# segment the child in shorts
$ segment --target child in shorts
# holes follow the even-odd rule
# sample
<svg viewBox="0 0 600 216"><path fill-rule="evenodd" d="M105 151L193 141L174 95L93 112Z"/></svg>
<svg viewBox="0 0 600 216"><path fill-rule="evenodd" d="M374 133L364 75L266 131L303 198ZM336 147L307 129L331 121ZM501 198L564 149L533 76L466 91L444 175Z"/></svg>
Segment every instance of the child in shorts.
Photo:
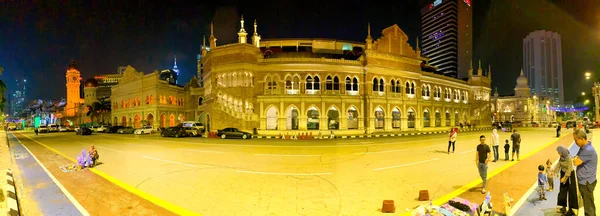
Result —
<svg viewBox="0 0 600 216"><path fill-rule="evenodd" d="M539 173L538 174L538 189L539 199L542 200L546 200L545 193L545 185L547 182L546 176L545 176L544 172L545 168L544 165L539 165L538 168Z"/></svg>
<svg viewBox="0 0 600 216"><path fill-rule="evenodd" d="M553 181L556 174L555 173L554 169L552 169L552 162L549 160L547 160L546 165L546 172L545 172L547 180L548 186L548 191L553 191L554 181Z"/></svg>

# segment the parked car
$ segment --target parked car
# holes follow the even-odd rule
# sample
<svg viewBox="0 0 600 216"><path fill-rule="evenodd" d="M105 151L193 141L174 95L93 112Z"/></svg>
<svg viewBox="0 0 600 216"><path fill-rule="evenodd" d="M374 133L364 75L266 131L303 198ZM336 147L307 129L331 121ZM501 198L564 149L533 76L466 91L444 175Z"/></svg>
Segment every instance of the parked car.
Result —
<svg viewBox="0 0 600 216"><path fill-rule="evenodd" d="M68 132L68 128L66 127L61 127L63 126L59 127L59 132Z"/></svg>
<svg viewBox="0 0 600 216"><path fill-rule="evenodd" d="M188 134L184 128L185 127L174 126L176 127L169 127L162 131L161 136L164 137L173 137L177 138L185 136L189 135Z"/></svg>
<svg viewBox="0 0 600 216"><path fill-rule="evenodd" d="M154 128L151 126L144 126L144 127L137 129L134 131L134 134L150 134L154 132Z"/></svg>
<svg viewBox="0 0 600 216"><path fill-rule="evenodd" d="M540 126L539 123L535 122L532 122L531 125L533 127L539 127Z"/></svg>
<svg viewBox="0 0 600 216"><path fill-rule="evenodd" d="M47 133L48 131L48 129L46 125L39 125L38 130L39 133Z"/></svg>
<svg viewBox="0 0 600 216"><path fill-rule="evenodd" d="M199 122L189 121L185 121L182 126L185 127L191 127L199 131L199 133L204 133L205 129L204 125L203 124Z"/></svg>
<svg viewBox="0 0 600 216"><path fill-rule="evenodd" d="M135 130L133 127L127 126L129 127L124 127L118 130L117 131L118 134L133 134Z"/></svg>
<svg viewBox="0 0 600 216"><path fill-rule="evenodd" d="M118 130L124 128L124 126L112 126L108 128L109 129L105 131L108 133L117 133Z"/></svg>
<svg viewBox="0 0 600 216"><path fill-rule="evenodd" d="M9 123L8 125L8 129L12 131L12 130L16 130L17 128L17 127L16 123Z"/></svg>
<svg viewBox="0 0 600 216"><path fill-rule="evenodd" d="M59 132L59 126L55 124L50 124L47 126L48 132Z"/></svg>
<svg viewBox="0 0 600 216"><path fill-rule="evenodd" d="M99 127L96 129L96 132L107 132L107 131L109 127L110 126L105 126L103 125Z"/></svg>
<svg viewBox="0 0 600 216"><path fill-rule="evenodd" d="M218 130L218 131L217 135L221 137L223 139L227 138L231 138L236 137L244 139L252 138L252 134L247 132L241 131L236 128L226 128L222 130Z"/></svg>
<svg viewBox="0 0 600 216"><path fill-rule="evenodd" d="M184 128L188 134L188 136L201 136L202 133L201 132L199 129L191 127L184 127Z"/></svg>
<svg viewBox="0 0 600 216"><path fill-rule="evenodd" d="M76 135L90 135L92 134L92 130L89 128L80 128L76 133Z"/></svg>

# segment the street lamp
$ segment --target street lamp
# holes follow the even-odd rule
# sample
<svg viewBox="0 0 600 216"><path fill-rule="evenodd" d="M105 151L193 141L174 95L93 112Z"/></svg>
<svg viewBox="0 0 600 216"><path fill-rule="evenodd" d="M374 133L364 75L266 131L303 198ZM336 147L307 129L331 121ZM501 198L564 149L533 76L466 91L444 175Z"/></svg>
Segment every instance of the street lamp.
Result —
<svg viewBox="0 0 600 216"><path fill-rule="evenodd" d="M581 92L581 95L584 96L585 96L585 92Z"/></svg>
<svg viewBox="0 0 600 216"><path fill-rule="evenodd" d="M585 100L584 104L588 104L590 101L589 100Z"/></svg>

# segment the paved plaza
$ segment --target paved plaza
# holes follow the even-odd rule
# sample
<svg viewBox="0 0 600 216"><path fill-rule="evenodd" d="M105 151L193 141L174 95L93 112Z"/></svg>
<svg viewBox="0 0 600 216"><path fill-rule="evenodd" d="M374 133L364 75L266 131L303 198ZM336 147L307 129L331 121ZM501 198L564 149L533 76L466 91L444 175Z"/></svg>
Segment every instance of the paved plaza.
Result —
<svg viewBox="0 0 600 216"><path fill-rule="evenodd" d="M143 193L161 200L157 205L168 208L179 208L206 215L381 215L382 200L391 199L395 201L398 214L423 203L417 200L419 190L428 190L432 199L437 199L479 179L474 163L476 146L480 135L490 136L492 131L459 132L455 153L447 154L447 135L432 135L379 138L321 140L267 140L263 139L243 140L230 140L195 138L163 138L157 135L140 135L94 134L90 136L77 136L73 133L50 133L37 136L29 132L14 133L20 141L36 155L58 154L48 149L53 149L73 159L92 144L99 150L101 164L95 168L107 178L118 181ZM525 155L556 139L552 128L519 128L522 137L521 154ZM51 171L60 172L50 157L40 157L40 161ZM498 161L489 165L489 173L497 171L510 162ZM83 204L91 215L102 215L100 208L90 208ZM501 141L509 138L510 133L499 132ZM91 174L78 171L69 175ZM98 183L112 184L106 181Z"/></svg>

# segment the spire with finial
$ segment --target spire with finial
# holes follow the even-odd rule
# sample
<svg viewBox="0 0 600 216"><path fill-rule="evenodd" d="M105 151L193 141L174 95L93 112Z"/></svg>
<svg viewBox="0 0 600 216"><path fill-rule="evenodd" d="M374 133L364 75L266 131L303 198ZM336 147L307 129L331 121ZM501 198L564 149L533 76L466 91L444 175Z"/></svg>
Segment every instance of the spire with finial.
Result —
<svg viewBox="0 0 600 216"><path fill-rule="evenodd" d="M479 66L477 70L477 74L475 75L482 76L483 76L483 70L481 64L481 60L479 60Z"/></svg>
<svg viewBox="0 0 600 216"><path fill-rule="evenodd" d="M492 79L491 78L491 74L492 74L491 68L491 64L488 64L488 78Z"/></svg>
<svg viewBox="0 0 600 216"><path fill-rule="evenodd" d="M238 33L238 42L243 44L246 43L247 40L246 35L247 37L247 33L244 28L244 23L243 14L241 17L241 22L240 20L241 26L241 28L239 32Z"/></svg>
<svg viewBox="0 0 600 216"><path fill-rule="evenodd" d="M419 41L417 36L416 41L416 51L417 57L420 57L421 55L421 51L419 47Z"/></svg>
<svg viewBox="0 0 600 216"><path fill-rule="evenodd" d="M368 50L372 49L373 38L371 36L371 27L369 22L368 24L368 33L367 37L365 41L366 41L366 49Z"/></svg>
<svg viewBox="0 0 600 216"><path fill-rule="evenodd" d="M211 49L217 48L216 47L216 42L217 40L215 36L214 35L214 29L212 21L210 24L210 28L209 45Z"/></svg>
<svg viewBox="0 0 600 216"><path fill-rule="evenodd" d="M206 38L204 34L203 36L203 43L201 53L202 51L201 55L204 56L207 52L206 42Z"/></svg>
<svg viewBox="0 0 600 216"><path fill-rule="evenodd" d="M468 71L468 75L470 78L473 74L473 63L471 59L470 62L469 66L470 66Z"/></svg>
<svg viewBox="0 0 600 216"><path fill-rule="evenodd" d="M254 33L252 37L252 42L254 46L259 47L260 47L260 39L261 39L257 32L257 22L255 18L254 23Z"/></svg>

